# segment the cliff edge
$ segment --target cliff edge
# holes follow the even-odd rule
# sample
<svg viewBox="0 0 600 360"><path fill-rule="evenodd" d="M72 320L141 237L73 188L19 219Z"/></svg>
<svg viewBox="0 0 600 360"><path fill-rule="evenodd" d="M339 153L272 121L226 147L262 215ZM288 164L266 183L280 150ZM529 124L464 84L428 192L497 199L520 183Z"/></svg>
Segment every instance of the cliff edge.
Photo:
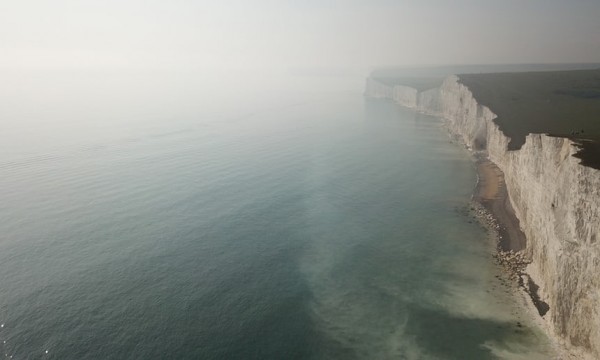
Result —
<svg viewBox="0 0 600 360"><path fill-rule="evenodd" d="M366 86L366 96L390 99L404 106L442 117L447 121L450 131L459 137L465 145L474 150L484 150L488 157L503 171L510 201L527 241L524 253L531 262L527 269L527 273L539 287L539 295L551 307L543 317L548 331L570 352L583 358L600 359L600 222L600 170L583 164L581 158L575 157L582 149L581 140L575 137L530 133L524 134L519 147L511 145L511 139L494 120L499 116L492 110L495 102L488 100L484 106L466 83L473 82L473 75L465 76L464 84L460 76L453 75L446 78L441 86L422 91L403 85L389 85L376 79L368 78Z"/></svg>

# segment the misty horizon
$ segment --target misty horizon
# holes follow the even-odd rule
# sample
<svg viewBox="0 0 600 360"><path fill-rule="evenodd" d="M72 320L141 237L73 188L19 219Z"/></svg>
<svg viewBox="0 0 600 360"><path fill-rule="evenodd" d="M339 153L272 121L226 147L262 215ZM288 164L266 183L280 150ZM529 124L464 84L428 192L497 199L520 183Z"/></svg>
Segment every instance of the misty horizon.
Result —
<svg viewBox="0 0 600 360"><path fill-rule="evenodd" d="M85 3L74 1L24 1L3 3L0 13L0 33L2 37L0 68L7 69L97 68L114 69L168 69L214 71L221 69L272 70L345 68L350 69L368 69L381 66L413 66L455 64L470 64L591 63L600 61L600 25L597 20L600 9L600 3L593 1L476 1L464 0L450 4L441 0L392 2L383 0L373 2L341 1L294 3L265 1L239 2L119 2Z"/></svg>

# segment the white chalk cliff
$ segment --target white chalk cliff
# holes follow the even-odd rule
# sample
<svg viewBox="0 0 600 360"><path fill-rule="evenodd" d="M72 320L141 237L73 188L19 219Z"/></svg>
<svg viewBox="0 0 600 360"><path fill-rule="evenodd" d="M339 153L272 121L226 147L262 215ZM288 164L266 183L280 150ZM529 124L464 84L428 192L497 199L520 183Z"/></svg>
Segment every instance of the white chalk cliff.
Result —
<svg viewBox="0 0 600 360"><path fill-rule="evenodd" d="M493 120L496 116L490 109L479 104L469 89L461 83L457 76L450 76L437 88L421 92L405 86L389 86L374 79L367 79L366 96L392 99L402 105L445 118L450 130L472 149L486 150L490 159L503 171L511 203L527 238L526 254L532 261L526 270L538 286L541 299L550 305L550 309L544 317L548 330L567 349L585 358L600 359L600 170L580 165L580 160L572 155L578 150L574 143L566 138L551 137L544 134L529 134L521 150L507 151L508 139Z"/></svg>

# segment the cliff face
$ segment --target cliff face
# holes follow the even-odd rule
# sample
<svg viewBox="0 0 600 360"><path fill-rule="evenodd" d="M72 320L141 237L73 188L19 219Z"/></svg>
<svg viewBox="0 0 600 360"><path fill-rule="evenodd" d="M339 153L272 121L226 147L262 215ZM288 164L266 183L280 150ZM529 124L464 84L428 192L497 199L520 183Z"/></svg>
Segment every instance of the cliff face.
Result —
<svg viewBox="0 0 600 360"><path fill-rule="evenodd" d="M366 95L373 98L383 98L392 99L393 89L392 87L379 81L369 78L368 78L366 83L366 87L365 94Z"/></svg>
<svg viewBox="0 0 600 360"><path fill-rule="evenodd" d="M393 87L393 100L398 103L404 106L412 108L417 108L418 90L409 87L397 85Z"/></svg>
<svg viewBox="0 0 600 360"><path fill-rule="evenodd" d="M550 305L550 310L544 317L549 330L566 346L591 358L600 358L600 171L580 165L578 159L573 156L577 149L570 139L553 137L542 134L529 134L521 150L507 151L509 140L492 120L497 116L488 108L478 104L470 90L455 76L450 76L439 88L417 93L416 105L406 99L409 92L403 87L397 91L404 95L395 97L396 91L392 88L390 97L403 105L446 118L451 132L459 136L466 145L473 149L487 150L489 158L503 171L511 203L527 238L526 254L532 261L527 270L530 276L540 288L539 293L542 299Z"/></svg>

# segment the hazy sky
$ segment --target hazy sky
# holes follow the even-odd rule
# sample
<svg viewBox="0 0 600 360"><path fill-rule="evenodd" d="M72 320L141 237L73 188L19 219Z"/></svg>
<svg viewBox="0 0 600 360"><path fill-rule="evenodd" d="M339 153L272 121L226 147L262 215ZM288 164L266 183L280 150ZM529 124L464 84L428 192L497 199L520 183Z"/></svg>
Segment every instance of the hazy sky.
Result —
<svg viewBox="0 0 600 360"><path fill-rule="evenodd" d="M9 0L0 2L0 67L67 68L250 68L367 67L377 65L561 62L600 62L600 0L502 0L495 1L473 0L396 0L269 1L115 0L92 1L76 0Z"/></svg>

